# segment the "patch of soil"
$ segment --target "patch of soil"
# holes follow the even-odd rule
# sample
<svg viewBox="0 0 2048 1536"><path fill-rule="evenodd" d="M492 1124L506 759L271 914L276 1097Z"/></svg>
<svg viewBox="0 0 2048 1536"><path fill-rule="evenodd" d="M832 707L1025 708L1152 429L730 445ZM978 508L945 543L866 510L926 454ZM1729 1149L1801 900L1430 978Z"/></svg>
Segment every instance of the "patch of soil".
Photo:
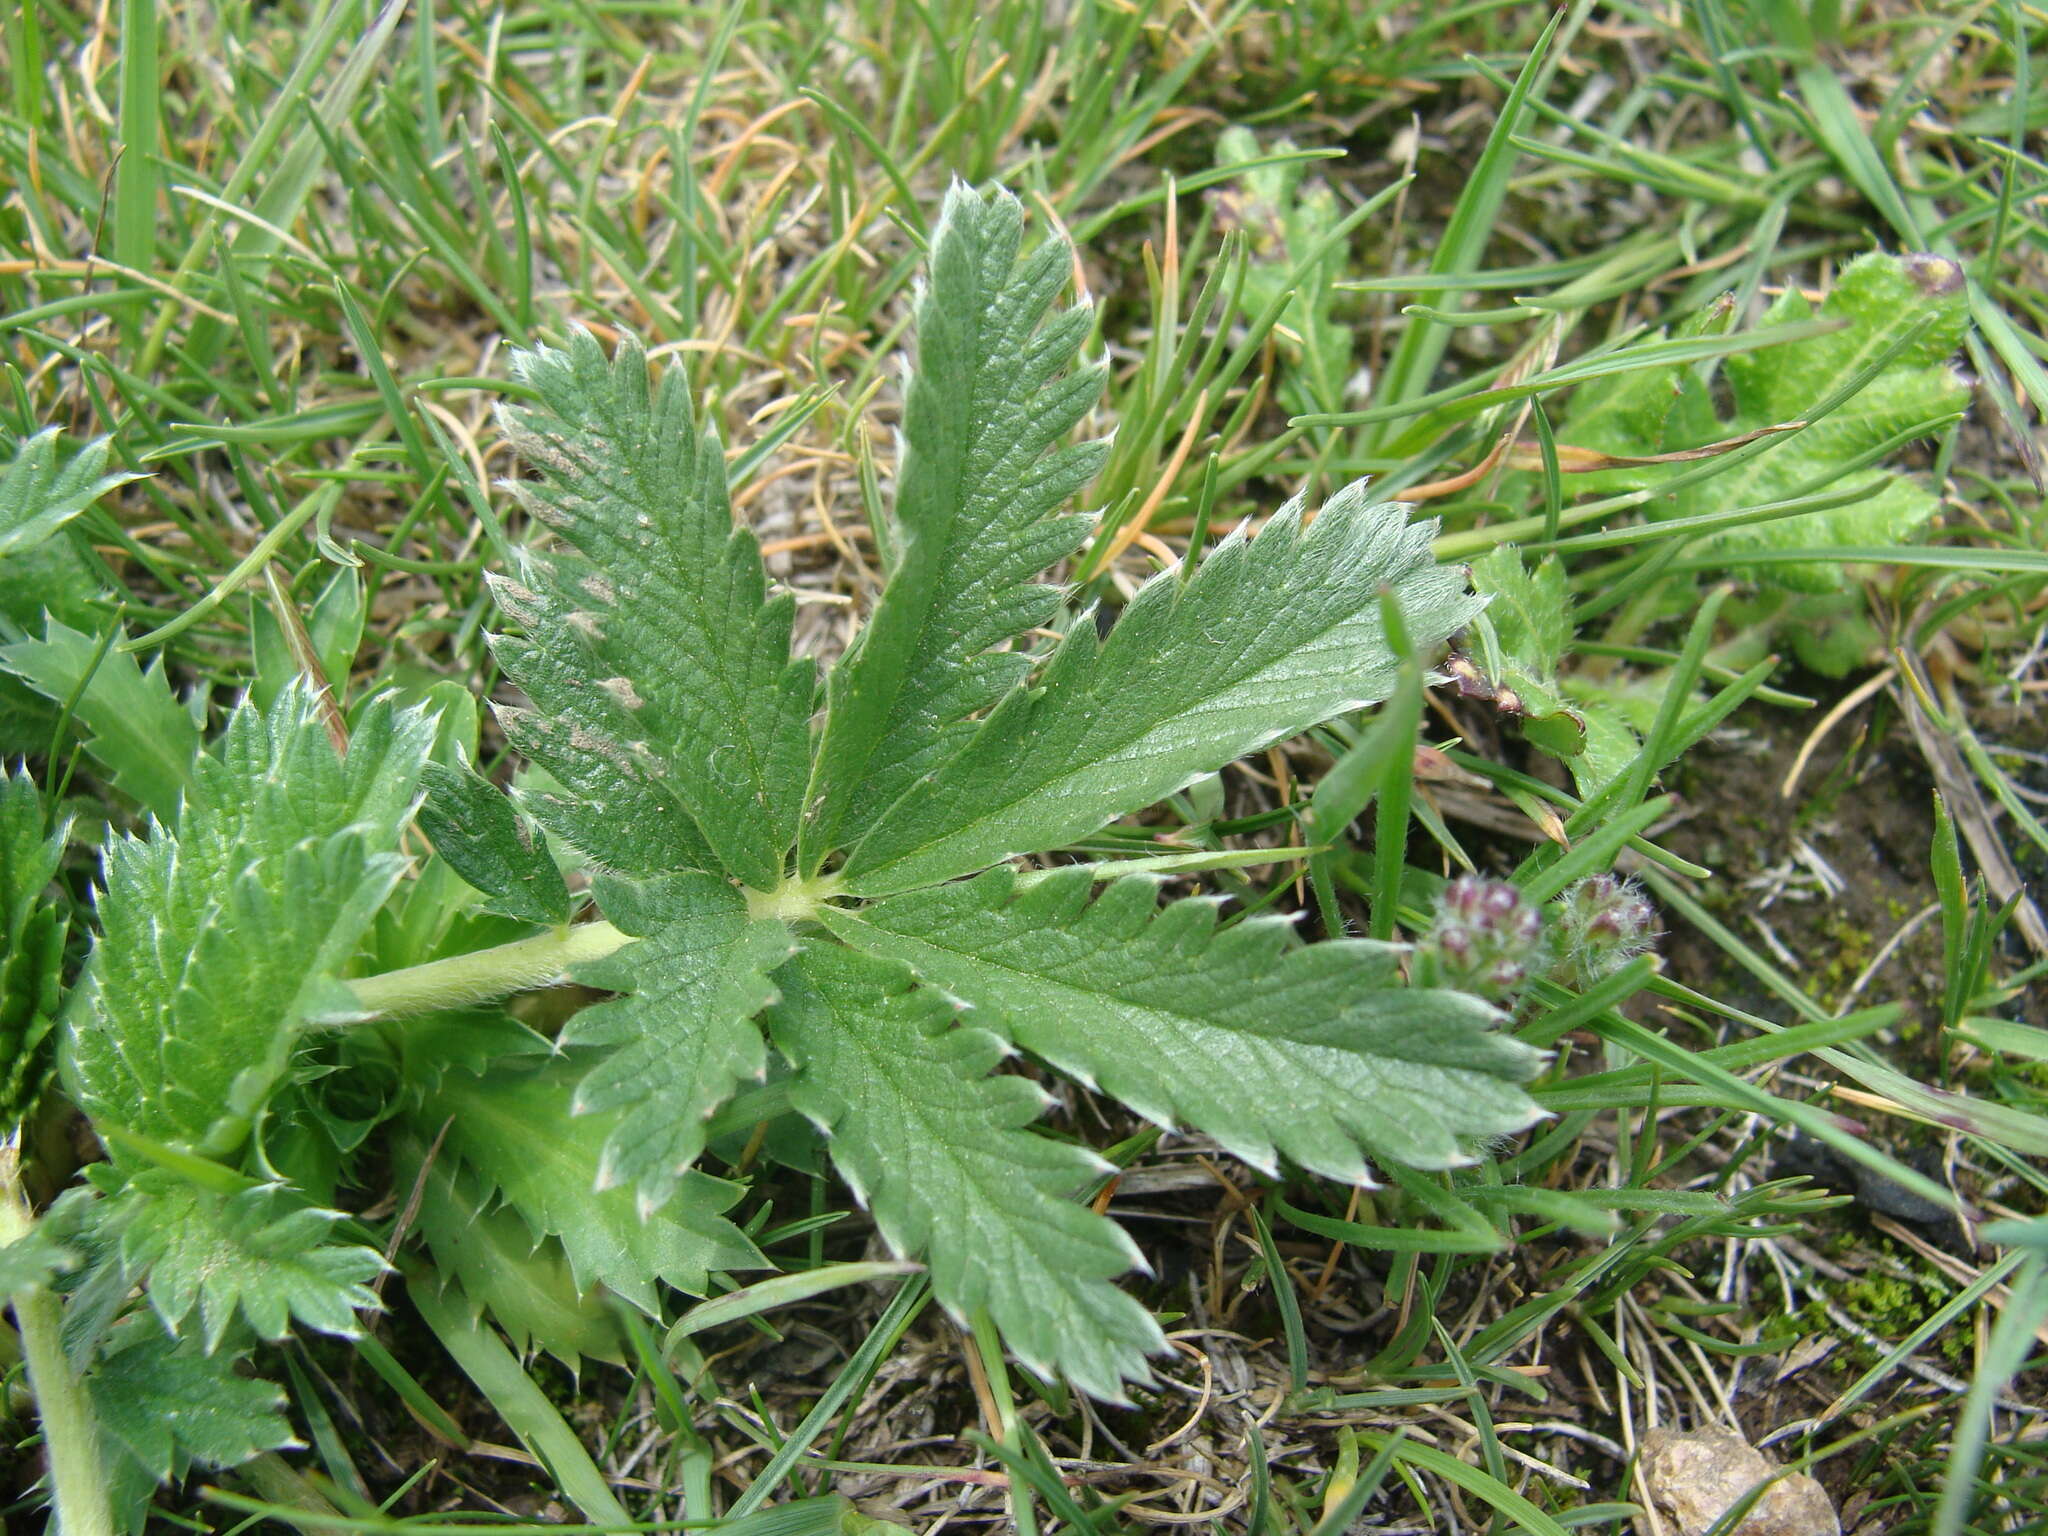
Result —
<svg viewBox="0 0 2048 1536"><path fill-rule="evenodd" d="M1907 1004L1904 1033L1933 1017L1942 990L1942 943L1929 855L1934 832L1932 778L1886 699L1878 698L1837 728L1812 756L1790 798L1780 789L1818 714L1752 708L1685 757L1670 779L1685 805L1685 819L1659 836L1660 845L1716 873L1692 891L1720 922L1830 1011L1895 1000ZM1670 917L1661 947L1674 980L1766 1018L1784 1018L1785 1002L1703 932Z"/></svg>

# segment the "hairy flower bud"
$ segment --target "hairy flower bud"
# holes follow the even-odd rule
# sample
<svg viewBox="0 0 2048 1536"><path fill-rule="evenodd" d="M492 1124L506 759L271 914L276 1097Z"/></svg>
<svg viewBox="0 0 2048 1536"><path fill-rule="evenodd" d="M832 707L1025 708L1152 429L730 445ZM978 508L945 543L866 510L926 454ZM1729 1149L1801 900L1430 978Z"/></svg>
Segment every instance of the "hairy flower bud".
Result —
<svg viewBox="0 0 2048 1536"><path fill-rule="evenodd" d="M1543 967L1545 949L1541 915L1511 883L1466 875L1448 883L1440 895L1435 918L1424 944L1436 957L1438 973L1445 984L1493 998L1505 998L1518 990Z"/></svg>
<svg viewBox="0 0 2048 1536"><path fill-rule="evenodd" d="M1648 948L1656 936L1656 913L1638 885L1623 877L1604 874L1582 880L1565 891L1556 903L1558 929L1566 962L1583 984L1610 974Z"/></svg>

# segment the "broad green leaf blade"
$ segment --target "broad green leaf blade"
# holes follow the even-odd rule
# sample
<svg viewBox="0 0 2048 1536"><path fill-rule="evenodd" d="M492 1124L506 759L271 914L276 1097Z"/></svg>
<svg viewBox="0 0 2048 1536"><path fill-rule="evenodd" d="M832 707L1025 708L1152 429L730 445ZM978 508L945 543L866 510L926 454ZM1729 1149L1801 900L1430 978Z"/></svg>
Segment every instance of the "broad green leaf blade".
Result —
<svg viewBox="0 0 2048 1536"><path fill-rule="evenodd" d="M493 649L530 699L532 708L497 707L498 719L511 743L531 762L542 764L559 791L527 789L517 795L522 807L549 832L605 869L633 875L655 875L679 869L712 869L719 863L667 776L668 766L651 751L622 702L587 681L607 669L575 639L570 606L547 594L545 577L526 563L520 572L526 583L493 579L492 588L497 604L530 634L558 636L558 644L547 648L507 634L493 637Z"/></svg>
<svg viewBox="0 0 2048 1536"><path fill-rule="evenodd" d="M564 1048L607 1047L610 1053L590 1068L575 1093L575 1113L613 1115L596 1186L635 1185L644 1210L658 1207L703 1149L706 1121L740 1083L764 1075L767 1051L753 1019L777 994L768 974L795 952L795 940L779 921L752 919L740 894L718 876L688 872L642 883L600 880L596 888L602 909L615 925L642 941L575 970L579 981L626 995L578 1012L559 1037Z"/></svg>
<svg viewBox="0 0 2048 1536"><path fill-rule="evenodd" d="M1364 1182L1362 1152L1432 1169L1469 1161L1472 1141L1525 1128L1541 1113L1518 1085L1538 1070L1542 1054L1491 1028L1499 1015L1475 997L1402 986L1390 946L1344 939L1300 946L1285 919L1262 916L1219 929L1216 902L1195 898L1158 906L1156 881L1142 876L1111 882L1094 898L1087 872L1058 871L1021 889L1012 871L999 868L977 878L893 897L859 914L825 914L849 944L907 962L924 981L969 1005L974 1021L1122 1101L1156 1124L1193 1126L1268 1173L1281 1155L1323 1175Z"/></svg>
<svg viewBox="0 0 2048 1536"><path fill-rule="evenodd" d="M603 1284L650 1316L659 1316L656 1279L692 1294L705 1294L710 1272L765 1268L767 1263L750 1239L722 1215L741 1195L739 1186L693 1171L680 1171L667 1181L659 1208L644 1212L629 1189L598 1187L620 1117L614 1114L575 1115L576 1071L566 1062L536 1071L498 1071L482 1077L450 1072L433 1095L421 1124L448 1125L446 1146L525 1219L535 1235L559 1238L579 1290Z"/></svg>
<svg viewBox="0 0 2048 1536"><path fill-rule="evenodd" d="M1152 1317L1110 1278L1143 1262L1124 1232L1074 1199L1106 1167L1089 1153L1026 1131L1046 1104L1043 1092L1021 1076L988 1075L1005 1053L1001 1042L984 1031L952 1026L950 1004L938 993L917 987L906 967L835 946L810 946L782 973L785 995L770 1017L776 1043L799 1069L792 1101L829 1136L832 1158L899 1257L927 1259L936 1296L963 1322L985 1309L1017 1356L1039 1372L1058 1372L1097 1397L1120 1398L1124 1381L1147 1378L1146 1355L1165 1347Z"/></svg>
<svg viewBox="0 0 2048 1536"><path fill-rule="evenodd" d="M1185 786L1200 775L1335 715L1383 699L1397 681L1398 663L1381 629L1380 590L1391 590L1416 648L1431 647L1468 622L1478 608L1455 569L1437 565L1429 550L1434 523L1410 524L1401 506L1371 503L1361 482L1338 493L1311 523L1299 498L1276 515L1255 538L1236 530L1185 580L1167 572L1141 588L1104 641L1086 619L1075 624L1032 685L1005 698L962 751L892 807L849 857L843 874L855 894L880 895L970 872L1014 855L1061 846Z"/></svg>
<svg viewBox="0 0 2048 1536"><path fill-rule="evenodd" d="M560 923L568 918L571 904L566 886L543 841L522 824L509 799L473 769L429 762L422 777L425 794L418 815L419 826L437 852L464 880L491 899L498 910L539 923Z"/></svg>
<svg viewBox="0 0 2048 1536"><path fill-rule="evenodd" d="M127 1455L155 1481L167 1482L194 1462L217 1468L235 1467L264 1452L297 1447L285 1412L286 1396L275 1384L238 1373L232 1354L207 1355L170 1337L146 1314L135 1314L114 1327L104 1358L86 1379L100 1428L113 1443L105 1449Z"/></svg>
<svg viewBox="0 0 2048 1536"><path fill-rule="evenodd" d="M102 935L66 1021L59 1056L68 1091L92 1119L211 1156L234 1150L285 1073L302 1030L336 1001L334 981L401 870L398 841L433 734L432 719L375 702L358 720L346 759L337 756L309 692L295 685L268 713L247 702L236 709L218 746L198 760L176 837L158 827L148 841L125 838L110 846L99 907Z"/></svg>
<svg viewBox="0 0 2048 1536"><path fill-rule="evenodd" d="M74 720L85 728L87 753L110 781L167 826L175 823L200 740L191 714L173 697L159 657L145 671L132 654L101 646L97 640L52 618L47 621L43 635L0 648L0 665L57 705L71 704Z"/></svg>
<svg viewBox="0 0 2048 1536"><path fill-rule="evenodd" d="M343 1213L306 1206L274 1186L258 1186L230 1196L200 1189L163 1170L147 1170L133 1178L110 1219L121 1227L121 1258L131 1276L147 1273L149 1300L168 1331L179 1335L196 1308L204 1352L215 1352L238 1312L258 1335L273 1342L284 1337L293 1320L319 1331L348 1337L358 1333L357 1310L382 1308L369 1283L387 1268L375 1249L326 1241Z"/></svg>
<svg viewBox="0 0 2048 1536"><path fill-rule="evenodd" d="M57 429L50 428L22 441L13 460L0 470L0 560L36 547L109 491L140 477L128 473L103 474L109 452L105 439L90 443L68 461L59 459ZM0 580L8 579L5 567L0 565Z"/></svg>
<svg viewBox="0 0 2048 1536"><path fill-rule="evenodd" d="M1099 396L1106 365L1078 363L1091 312L1078 304L1053 315L1052 302L1070 278L1072 250L1056 238L1019 261L1023 209L1006 191L978 194L957 183L946 198L915 320L919 359L906 389L893 556L886 590L851 654L832 676L829 712L802 840L808 870L840 843L844 827L863 827L962 744L978 717L1019 681L1030 665L1021 652L994 650L1055 616L1060 594L1033 578L1074 551L1086 535L1087 519L1059 512L1100 467L1106 444L1059 446Z"/></svg>
<svg viewBox="0 0 2048 1536"><path fill-rule="evenodd" d="M528 508L586 558L534 555L529 575L565 609L562 625L529 631L527 644L502 650L507 672L523 687L536 651L550 653L564 670L569 720L634 753L689 813L726 870L757 889L778 885L795 838L808 769L813 667L789 658L792 597L769 599L755 539L732 522L723 457L715 436L695 423L683 371L671 368L652 386L643 349L628 339L609 360L594 337L579 329L565 352L545 348L516 355L515 372L540 401L500 409L508 439L545 480L516 487ZM605 700L584 719L580 697ZM611 735L623 713L631 734Z"/></svg>

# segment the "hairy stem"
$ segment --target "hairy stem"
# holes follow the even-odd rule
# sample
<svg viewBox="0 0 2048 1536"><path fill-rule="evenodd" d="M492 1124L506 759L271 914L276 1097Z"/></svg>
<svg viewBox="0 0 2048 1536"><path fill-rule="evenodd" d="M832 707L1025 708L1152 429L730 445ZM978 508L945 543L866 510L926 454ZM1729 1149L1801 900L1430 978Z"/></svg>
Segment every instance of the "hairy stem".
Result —
<svg viewBox="0 0 2048 1536"><path fill-rule="evenodd" d="M400 1016L488 1001L522 990L564 983L573 964L603 958L635 940L603 921L557 928L525 940L348 982L362 1008L380 1017Z"/></svg>
<svg viewBox="0 0 2048 1536"><path fill-rule="evenodd" d="M57 1298L39 1283L17 1290L10 1298L20 1338L29 1381L42 1427L58 1536L112 1536L114 1525L92 1407L83 1384L72 1371L61 1342L61 1306ZM33 1222L20 1190L15 1154L11 1149L0 1153L0 1244L15 1242L28 1233Z"/></svg>

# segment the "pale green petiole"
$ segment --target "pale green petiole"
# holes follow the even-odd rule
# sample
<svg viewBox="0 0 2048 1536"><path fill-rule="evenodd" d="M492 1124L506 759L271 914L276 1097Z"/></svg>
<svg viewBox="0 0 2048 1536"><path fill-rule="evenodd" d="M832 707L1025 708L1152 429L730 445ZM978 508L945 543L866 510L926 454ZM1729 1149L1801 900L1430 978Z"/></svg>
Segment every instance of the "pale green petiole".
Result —
<svg viewBox="0 0 2048 1536"><path fill-rule="evenodd" d="M381 1017L401 1016L490 1001L519 991L564 983L574 965L600 959L636 940L607 922L561 926L530 938L371 977L352 979L346 984L366 1013Z"/></svg>
<svg viewBox="0 0 2048 1536"><path fill-rule="evenodd" d="M59 1536L113 1536L113 1518L98 1446L98 1433L90 1399L66 1357L61 1338L62 1310L58 1298L41 1284L31 1284L10 1297L49 1464L55 1530ZM29 1234L33 1224L19 1187L13 1149L0 1150L0 1246L17 1241Z"/></svg>
<svg viewBox="0 0 2048 1536"><path fill-rule="evenodd" d="M364 1012L375 1017L394 1017L487 1002L516 992L568 982L574 966L608 956L636 940L606 921L558 927L526 939L374 976L349 980L347 985ZM836 875L789 879L772 891L744 891L750 916L793 923L809 919L840 889Z"/></svg>

